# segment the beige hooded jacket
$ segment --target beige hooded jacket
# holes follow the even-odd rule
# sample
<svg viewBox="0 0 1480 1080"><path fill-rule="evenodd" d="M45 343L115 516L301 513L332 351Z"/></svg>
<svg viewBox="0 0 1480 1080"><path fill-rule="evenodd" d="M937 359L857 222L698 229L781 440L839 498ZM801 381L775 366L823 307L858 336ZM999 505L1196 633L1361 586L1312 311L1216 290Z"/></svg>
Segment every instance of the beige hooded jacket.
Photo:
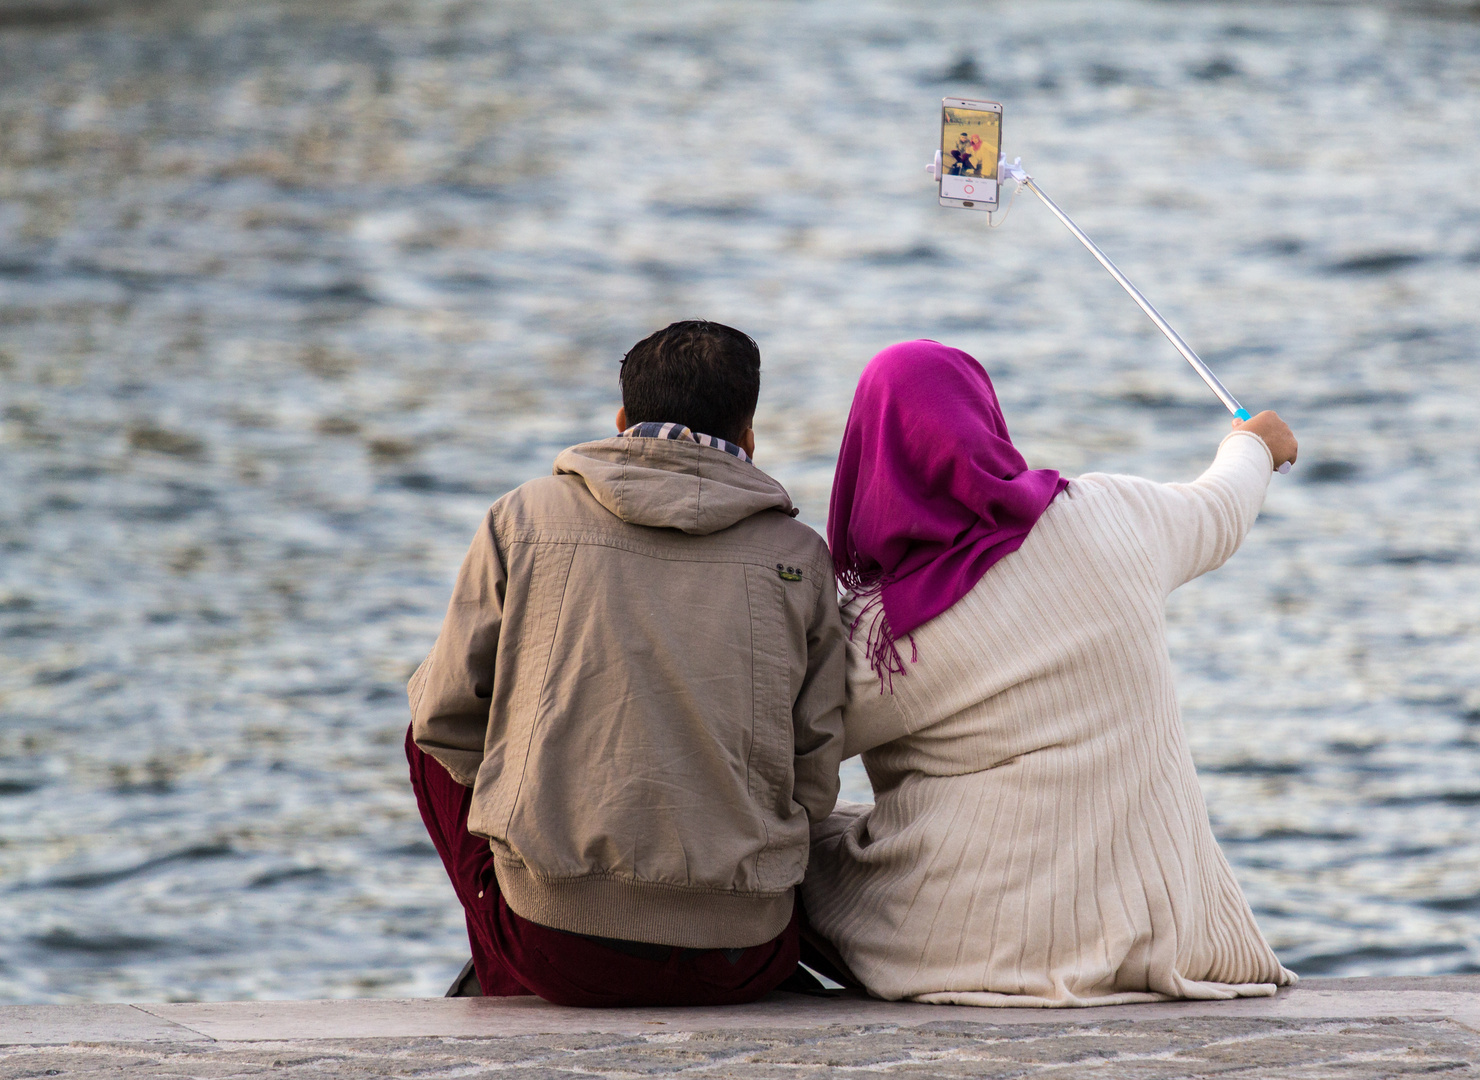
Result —
<svg viewBox="0 0 1480 1080"><path fill-rule="evenodd" d="M846 649L830 557L820 536L796 520L786 490L759 469L720 450L677 440L617 437L568 449L557 458L553 475L524 484L493 504L462 565L438 641L409 684L415 742L474 791L468 829L491 840L499 886L513 911L536 923L576 933L695 948L739 948L769 941L785 928L808 860L809 823L825 820L837 799Z"/></svg>

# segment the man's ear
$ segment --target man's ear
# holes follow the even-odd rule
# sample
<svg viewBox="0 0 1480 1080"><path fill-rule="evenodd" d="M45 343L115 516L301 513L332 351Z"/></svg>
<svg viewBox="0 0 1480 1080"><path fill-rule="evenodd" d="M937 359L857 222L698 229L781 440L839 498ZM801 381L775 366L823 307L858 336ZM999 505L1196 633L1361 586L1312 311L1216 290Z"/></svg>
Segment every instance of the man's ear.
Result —
<svg viewBox="0 0 1480 1080"><path fill-rule="evenodd" d="M625 406L621 406L616 413L616 428L619 433L626 431L630 425L627 422L627 416Z"/></svg>
<svg viewBox="0 0 1480 1080"><path fill-rule="evenodd" d="M745 452L748 457L754 458L756 440L753 428L747 427L741 435L738 444Z"/></svg>

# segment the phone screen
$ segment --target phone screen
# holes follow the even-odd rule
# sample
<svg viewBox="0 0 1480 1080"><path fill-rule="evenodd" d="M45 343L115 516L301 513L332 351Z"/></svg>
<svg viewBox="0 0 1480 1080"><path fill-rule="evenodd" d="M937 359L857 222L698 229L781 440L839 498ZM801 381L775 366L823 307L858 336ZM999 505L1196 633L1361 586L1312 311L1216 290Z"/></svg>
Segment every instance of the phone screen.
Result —
<svg viewBox="0 0 1480 1080"><path fill-rule="evenodd" d="M1001 136L1001 111L976 109L945 105L943 109L941 159L940 198L994 204L998 201L997 176Z"/></svg>

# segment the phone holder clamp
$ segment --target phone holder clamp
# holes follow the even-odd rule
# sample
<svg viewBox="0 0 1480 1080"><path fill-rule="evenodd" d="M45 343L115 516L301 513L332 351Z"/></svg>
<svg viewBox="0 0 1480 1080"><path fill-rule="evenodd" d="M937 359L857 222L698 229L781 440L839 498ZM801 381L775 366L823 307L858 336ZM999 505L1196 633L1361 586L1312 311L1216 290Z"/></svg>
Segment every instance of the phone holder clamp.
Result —
<svg viewBox="0 0 1480 1080"><path fill-rule="evenodd" d="M1015 158L1010 164L1003 155L999 160L999 176L1005 179L1012 179L1020 185L1025 184L1032 179L1022 166L1020 157Z"/></svg>
<svg viewBox="0 0 1480 1080"><path fill-rule="evenodd" d="M1010 179L1020 184L1024 184L1033 179L1022 166L1020 157L1015 158L1012 162L1008 162L1005 156L999 156L998 175L1003 179ZM942 176L942 152L938 149L935 153L933 162L926 166L925 171L938 183Z"/></svg>

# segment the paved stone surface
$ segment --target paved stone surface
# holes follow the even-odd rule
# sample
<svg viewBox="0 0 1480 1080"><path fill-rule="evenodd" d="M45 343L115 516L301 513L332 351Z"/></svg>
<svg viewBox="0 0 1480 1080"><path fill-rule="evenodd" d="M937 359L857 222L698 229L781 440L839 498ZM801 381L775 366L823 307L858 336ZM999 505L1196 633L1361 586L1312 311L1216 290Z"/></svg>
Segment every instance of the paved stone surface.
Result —
<svg viewBox="0 0 1480 1080"><path fill-rule="evenodd" d="M194 1030L129 1004L77 1004L67 1005L7 1006L0 1009L0 1044L63 1044L81 1040L102 1041L200 1041L208 1037Z"/></svg>
<svg viewBox="0 0 1480 1080"><path fill-rule="evenodd" d="M840 1023L912 1026L950 1021L999 1024L1058 1024L1071 1015L1074 1022L1176 1020L1198 1017L1297 1020L1380 1016L1432 1020L1448 1019L1480 1030L1480 978L1469 978L1468 987L1429 987L1424 980L1397 980L1389 987L1367 987L1362 980L1312 980L1274 998L1169 1003L1075 1010L999 1009L883 1002L860 996L831 999L778 994L744 1008L634 1009L597 1010L560 1008L532 998L497 999L349 1000L139 1005L138 1009L216 1040L284 1039L565 1034L600 1032L635 1035L663 1026L669 1033L735 1029L819 1027ZM8 1038L0 1010L0 1043L29 1040Z"/></svg>
<svg viewBox="0 0 1480 1080"><path fill-rule="evenodd" d="M528 999L212 1003L208 1004L0 1007L0 1080L46 1076L151 1077L459 1077L542 1078L731 1077L744 1080L833 1076L1099 1078L1154 1080L1222 1076L1354 1080L1429 1075L1480 1077L1480 975L1426 979L1309 980L1273 999L1179 1003L1086 1010L1002 1010L893 1004L858 998L826 999L777 994L753 1006L728 1009L566 1010Z"/></svg>
<svg viewBox="0 0 1480 1080"><path fill-rule="evenodd" d="M1003 1025L944 1022L911 1027L884 1025L832 1025L818 1029L741 1029L632 1035L598 1034L472 1038L317 1040L241 1043L76 1043L61 1047L12 1047L0 1052L0 1077L77 1076L142 1077L322 1077L326 1078L496 1076L511 1078L735 1077L745 1080L791 1080L838 1075L920 1077L1084 1077L1147 1080L1224 1076L1359 1080L1439 1074L1465 1077L1480 1071L1480 1034L1447 1020L1276 1021L1199 1017L1186 1020L1121 1021Z"/></svg>

